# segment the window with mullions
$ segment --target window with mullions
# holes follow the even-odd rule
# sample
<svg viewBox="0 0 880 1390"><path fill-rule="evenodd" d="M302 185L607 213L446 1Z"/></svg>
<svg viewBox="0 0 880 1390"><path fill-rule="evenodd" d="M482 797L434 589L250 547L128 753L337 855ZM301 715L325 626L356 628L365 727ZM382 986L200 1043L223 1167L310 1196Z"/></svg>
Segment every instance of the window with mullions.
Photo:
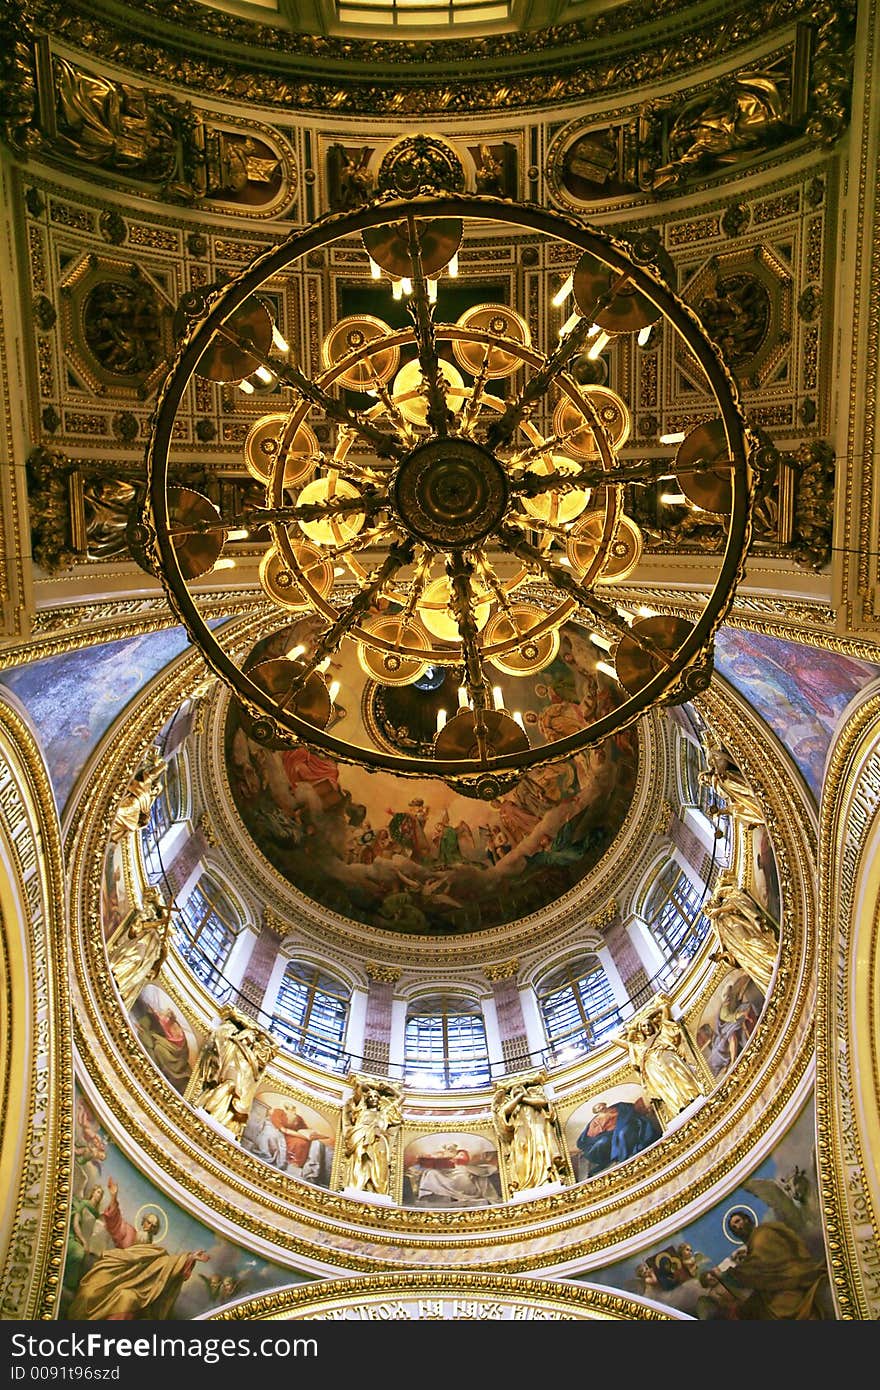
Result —
<svg viewBox="0 0 880 1390"><path fill-rule="evenodd" d="M594 955L569 962L556 969L539 982L536 993L548 1041L557 1057L564 1051L588 1051L620 1023L620 1014L610 983L598 959Z"/></svg>
<svg viewBox="0 0 880 1390"><path fill-rule="evenodd" d="M215 996L220 997L228 990L223 970L235 940L242 926L241 917L228 896L210 875L205 874L176 913L172 916L174 944L195 975Z"/></svg>
<svg viewBox="0 0 880 1390"><path fill-rule="evenodd" d="M491 1080L484 1021L479 1002L461 997L434 996L414 1001L407 1011L404 1048L404 1077L410 1084L427 1089L440 1089L481 1086Z"/></svg>
<svg viewBox="0 0 880 1390"><path fill-rule="evenodd" d="M160 843L167 830L183 817L183 788L179 763L176 757L169 761L165 773L163 789L152 805L149 822L142 832L141 840L144 863L148 879L152 883L162 884L165 876Z"/></svg>
<svg viewBox="0 0 880 1390"><path fill-rule="evenodd" d="M658 980L666 988L697 952L709 929L709 921L702 911L702 906L708 895L704 889L693 884L675 861L670 861L662 870L647 897L643 916L664 958L664 966L659 973Z"/></svg>
<svg viewBox="0 0 880 1390"><path fill-rule="evenodd" d="M339 22L343 24L367 24L375 26L391 25L414 28L463 24L477 22L486 23L509 20L510 10L509 0L444 0L391 0L336 0L336 11Z"/></svg>
<svg viewBox="0 0 880 1390"><path fill-rule="evenodd" d="M271 1028L293 1052L333 1071L344 1061L343 1042L349 1010L350 990L345 984L311 964L291 961L286 968L278 993Z"/></svg>

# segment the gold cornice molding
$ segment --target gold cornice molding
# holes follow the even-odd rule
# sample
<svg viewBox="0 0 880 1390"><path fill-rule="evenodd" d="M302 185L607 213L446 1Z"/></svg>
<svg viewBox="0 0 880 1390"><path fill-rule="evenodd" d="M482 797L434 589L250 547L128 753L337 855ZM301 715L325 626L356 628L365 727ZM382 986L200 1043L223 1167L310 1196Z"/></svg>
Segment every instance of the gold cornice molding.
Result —
<svg viewBox="0 0 880 1390"><path fill-rule="evenodd" d="M761 8L721 4L694 24L692 15L676 16L676 0L662 0L662 22L658 25L658 4L635 0L626 8L639 17L634 29L624 29L620 6L562 26L465 40L389 41L343 36L311 36L253 24L223 13L221 49L211 27L219 18L203 7L176 0L145 0L136 17L116 10L109 16L82 13L56 0L36 0L33 24L92 64L102 59L186 90L261 106L348 114L408 116L499 111L559 105L697 72L708 64L750 51L760 41L765 50L777 45L801 17L816 24L819 51L829 44L827 30L836 13L829 5L770 0ZM624 56L638 34L636 71ZM246 32L245 47L236 48L233 35ZM185 18L185 30L172 21Z"/></svg>
<svg viewBox="0 0 880 1390"><path fill-rule="evenodd" d="M674 1319L676 1315L654 1304L602 1287L484 1273L437 1270L387 1274L369 1274L363 1277L330 1280L273 1291L247 1300L209 1316L207 1320L228 1321L252 1320L257 1321L331 1319L392 1320L591 1320L662 1321Z"/></svg>
<svg viewBox="0 0 880 1390"><path fill-rule="evenodd" d="M364 967L366 973L370 980L382 984L395 984L400 978L403 970L399 967L368 961Z"/></svg>
<svg viewBox="0 0 880 1390"><path fill-rule="evenodd" d="M34 738L21 716L0 698L0 831L7 868L0 890L0 941L4 996L0 1010L0 1078L3 1100L0 1168L6 1220L0 1244L0 1317L24 1320L53 1318L61 1290L70 1188L73 1104L70 999L68 984L68 940L60 832L50 780Z"/></svg>
<svg viewBox="0 0 880 1390"><path fill-rule="evenodd" d="M197 661L192 655L138 702L121 728L111 732L70 821L73 952L77 993L77 1043L85 1067L115 1125L126 1133L128 1150L169 1174L169 1180L198 1206L213 1210L223 1231L245 1246L256 1241L284 1264L301 1257L353 1270L423 1263L428 1252L433 1263L523 1272L566 1261L596 1268L678 1215L684 1202L690 1218L717 1199L730 1167L760 1160L786 1124L812 1058L813 864L809 820L797 779L781 750L762 739L760 725L724 690L706 692L708 713L737 758L765 793L787 909L777 986L750 1045L749 1064L735 1069L682 1127L617 1169L540 1200L468 1212L383 1208L379 1211L339 1193L297 1182L216 1135L152 1069L121 1012L109 973L97 914L106 818L122 769L132 765L135 754L175 708ZM605 1071L593 1069L596 1090L605 1083Z"/></svg>
<svg viewBox="0 0 880 1390"><path fill-rule="evenodd" d="M831 1276L839 1318L880 1317L880 1210L875 1158L880 1141L880 1044L877 1001L880 996L880 865L877 852L880 799L880 691L875 683L860 699L831 749L822 801L819 847L819 1008L817 1012L817 1115L819 1176Z"/></svg>

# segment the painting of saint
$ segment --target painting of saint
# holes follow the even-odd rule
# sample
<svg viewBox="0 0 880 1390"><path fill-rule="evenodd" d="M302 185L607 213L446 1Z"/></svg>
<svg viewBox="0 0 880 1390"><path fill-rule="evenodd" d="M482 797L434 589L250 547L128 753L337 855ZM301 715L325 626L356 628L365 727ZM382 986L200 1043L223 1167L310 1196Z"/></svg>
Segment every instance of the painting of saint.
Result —
<svg viewBox="0 0 880 1390"><path fill-rule="evenodd" d="M242 1146L271 1166L300 1179L322 1187L330 1186L335 1140L336 1123L301 1102L276 1091L260 1090L255 1096L241 1140Z"/></svg>
<svg viewBox="0 0 880 1390"><path fill-rule="evenodd" d="M781 924L781 893L775 854L766 825L760 825L751 830L751 894L764 910L777 924Z"/></svg>
<svg viewBox="0 0 880 1390"><path fill-rule="evenodd" d="M714 1076L719 1077L725 1074L738 1058L755 1028L764 1006L764 995L758 986L744 970L734 969L728 973L713 994L700 1019L696 1033L696 1042Z"/></svg>
<svg viewBox="0 0 880 1390"><path fill-rule="evenodd" d="M123 921L131 906L128 895L123 870L123 855L122 846L111 842L108 846L105 856L101 888L101 917L104 939L109 941Z"/></svg>
<svg viewBox="0 0 880 1390"><path fill-rule="evenodd" d="M137 1035L151 1060L175 1089L183 1093L198 1056L200 1044L188 1022L184 1019L179 1008L160 987L150 984L143 989L132 1007L130 1018Z"/></svg>
<svg viewBox="0 0 880 1390"><path fill-rule="evenodd" d="M161 1320L193 1318L240 1297L291 1281L292 1274L229 1243L183 1211L149 1183L121 1152L84 1097L78 1093L75 1100L74 1161L70 1223L59 1313L64 1320Z"/></svg>
<svg viewBox="0 0 880 1390"><path fill-rule="evenodd" d="M298 890L326 908L367 925L404 934L441 935L483 930L538 911L573 888L598 862L617 836L630 808L637 780L638 733L630 728L592 748L527 772L516 787L487 802L468 797L436 779L411 779L340 762L303 746L287 749L263 746L251 739L236 703L230 702L226 728L226 768L234 806L262 854ZM569 623L562 629L559 656L533 680L512 680L534 745L548 742L580 728L612 707L618 697L612 682L596 670L595 652L582 630ZM314 641L317 620L310 616L259 642L248 659L248 666ZM360 689L356 653L342 647L333 673L344 689ZM358 700L349 702L356 713L343 715L333 733L341 739L363 739Z"/></svg>
<svg viewBox="0 0 880 1390"><path fill-rule="evenodd" d="M572 1112L565 1125L565 1135L576 1180L582 1181L624 1161L656 1141L663 1133L657 1117L638 1086L630 1084L618 1088L602 1097L590 1099Z"/></svg>
<svg viewBox="0 0 880 1390"><path fill-rule="evenodd" d="M835 1318L826 1264L814 1147L814 1110L809 1103L773 1152L740 1186L692 1223L663 1242L604 1269L583 1274L591 1282L637 1294L700 1320L823 1320Z"/></svg>
<svg viewBox="0 0 880 1390"><path fill-rule="evenodd" d="M445 1133L425 1136L411 1141L405 1148L403 1202L406 1206L424 1208L455 1208L488 1206L502 1200L496 1148L486 1137L472 1133Z"/></svg>

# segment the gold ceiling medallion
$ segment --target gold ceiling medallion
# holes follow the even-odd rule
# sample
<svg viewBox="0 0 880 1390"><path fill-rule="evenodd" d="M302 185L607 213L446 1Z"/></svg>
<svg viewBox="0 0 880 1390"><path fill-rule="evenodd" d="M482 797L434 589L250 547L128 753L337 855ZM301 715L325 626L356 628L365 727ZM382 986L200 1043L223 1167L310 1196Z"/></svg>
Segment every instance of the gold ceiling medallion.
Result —
<svg viewBox="0 0 880 1390"><path fill-rule="evenodd" d="M495 796L531 770L595 744L658 705L685 701L709 683L714 633L730 607L750 537L753 447L732 377L698 317L673 291L667 255L523 203L450 193L395 200L391 195L293 236L216 290L181 306L184 342L161 394L148 452L149 489L138 531L140 560L163 579L170 602L214 672L235 691L254 739L274 746L304 743L339 760L421 777L440 777L468 796ZM716 579L696 620L658 618L604 588L638 574L642 534L626 510L632 487L665 479L677 488L668 500L715 515L728 532ZM193 491L175 486L176 411L192 376L252 391L272 387L279 406L251 427L244 449L247 470L266 487L264 500L228 516ZM293 363L261 292L301 258L358 234L362 240L362 281L380 299L404 301L411 324L394 328L378 313L343 316L324 337L321 370L310 375ZM629 405L611 386L579 386L569 367L580 354L597 361L621 334L645 334L662 318L700 386L704 421L690 432L631 448ZM570 296L575 310L537 346L520 311L506 304L460 305L459 248L490 225L563 245L577 263L552 305L563 319ZM259 569L263 592L278 608L277 651L250 667L200 616L189 584L200 576L235 565L234 541L264 538L267 548ZM568 622L580 623L604 697L560 734L535 729L528 680L560 657L560 631ZM396 746L375 738L359 717L367 682L411 688L414 702L451 687L453 700L437 710L433 744L403 734ZM292 610L304 615L294 637L284 638Z"/></svg>

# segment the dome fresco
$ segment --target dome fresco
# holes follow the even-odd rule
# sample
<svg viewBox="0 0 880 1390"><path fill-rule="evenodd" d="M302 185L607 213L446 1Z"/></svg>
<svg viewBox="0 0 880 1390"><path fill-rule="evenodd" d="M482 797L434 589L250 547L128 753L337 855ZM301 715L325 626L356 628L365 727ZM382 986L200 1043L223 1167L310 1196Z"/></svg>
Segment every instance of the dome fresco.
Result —
<svg viewBox="0 0 880 1390"><path fill-rule="evenodd" d="M594 868L622 828L633 797L638 772L638 734L633 726L591 749L527 772L517 786L489 802L463 796L441 781L405 778L343 764L304 746L268 749L249 737L238 706L232 702L227 716L225 757L230 789L236 810L261 853L296 889L326 908L370 926L403 933L443 935L487 929L529 915L556 901ZM563 630L560 655L533 679L511 680L509 700L520 700L524 723L537 742L576 730L613 698L608 680L594 669L596 659L583 629L569 623ZM255 663L288 650L303 630L300 623L258 643L249 660ZM344 709L354 660L344 661L339 732L358 712Z"/></svg>

